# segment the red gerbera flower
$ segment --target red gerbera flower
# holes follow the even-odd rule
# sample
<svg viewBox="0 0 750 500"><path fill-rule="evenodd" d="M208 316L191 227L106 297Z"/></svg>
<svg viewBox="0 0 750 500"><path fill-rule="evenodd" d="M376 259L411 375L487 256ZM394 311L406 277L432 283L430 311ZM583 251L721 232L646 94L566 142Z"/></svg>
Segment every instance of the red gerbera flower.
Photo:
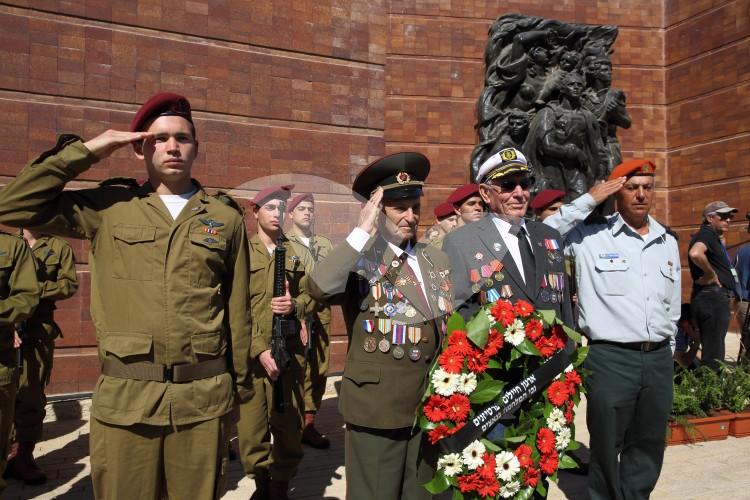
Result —
<svg viewBox="0 0 750 500"><path fill-rule="evenodd" d="M499 491L500 485L493 472L492 476L486 477L482 476L482 481L477 485L479 486L475 489L480 496L485 497L495 498L495 497Z"/></svg>
<svg viewBox="0 0 750 500"><path fill-rule="evenodd" d="M447 414L449 419L460 422L464 421L468 416L470 408L470 401L467 396L459 394L454 394L447 400Z"/></svg>
<svg viewBox="0 0 750 500"><path fill-rule="evenodd" d="M468 368L473 372L478 374L484 372L487 368L489 360L489 356L485 353L477 350L472 350L471 354L467 355L468 364Z"/></svg>
<svg viewBox="0 0 750 500"><path fill-rule="evenodd" d="M458 422L453 428L449 429L448 434L449 436L454 434L458 432L459 430L465 426L465 422Z"/></svg>
<svg viewBox="0 0 750 500"><path fill-rule="evenodd" d="M447 348L439 357L439 363L441 367L444 370L449 373L460 373L463 367L465 356L457 352L452 348Z"/></svg>
<svg viewBox="0 0 750 500"><path fill-rule="evenodd" d="M428 432L428 438L431 444L436 444L440 440L449 435L449 429L446 425L442 424Z"/></svg>
<svg viewBox="0 0 750 500"><path fill-rule="evenodd" d="M462 330L454 330L451 334L449 338L449 348L453 350L456 353L462 355L467 355L471 352L472 348L466 332Z"/></svg>
<svg viewBox="0 0 750 500"><path fill-rule="evenodd" d="M514 454L520 463L521 467L526 468L533 464L532 453L532 448L525 444L521 444L514 452Z"/></svg>
<svg viewBox="0 0 750 500"><path fill-rule="evenodd" d="M541 336L543 332L543 324L539 320L535 319L530 319L525 326L525 331L528 338L533 342L537 340Z"/></svg>
<svg viewBox="0 0 750 500"><path fill-rule="evenodd" d="M550 385L547 391L548 398L551 403L556 406L562 406L567 400L570 394L569 393L567 384L561 381L553 381Z"/></svg>
<svg viewBox="0 0 750 500"><path fill-rule="evenodd" d="M557 343L553 338L544 336L540 336L534 343L535 346L542 356L544 358L549 358L558 350Z"/></svg>
<svg viewBox="0 0 750 500"><path fill-rule="evenodd" d="M439 422L448 418L449 418L447 410L447 400L441 396L432 394L424 406L423 411L427 419L432 422Z"/></svg>
<svg viewBox="0 0 750 500"><path fill-rule="evenodd" d="M561 349L565 348L568 339L567 335L564 330L560 325L556 325L552 328L551 333L552 337L556 343L557 349Z"/></svg>
<svg viewBox="0 0 750 500"><path fill-rule="evenodd" d="M534 312L534 308L531 304L527 302L522 300L518 300L515 304L514 311L515 309L516 314L522 317L528 317Z"/></svg>
<svg viewBox="0 0 750 500"><path fill-rule="evenodd" d="M555 441L555 434L548 428L544 427L540 428L537 434L537 439L536 444L541 453L548 454L554 451Z"/></svg>
<svg viewBox="0 0 750 500"><path fill-rule="evenodd" d="M457 479L459 490L463 493L474 491L476 491L478 487L480 482L480 476L476 473L472 473L466 475L460 476L459 475Z"/></svg>
<svg viewBox="0 0 750 500"><path fill-rule="evenodd" d="M496 328L491 328L488 336L488 340L485 346L484 352L489 358L495 355L504 347L504 337Z"/></svg>
<svg viewBox="0 0 750 500"><path fill-rule="evenodd" d="M573 401L569 400L566 403L566 409L565 414L566 422L570 425L573 421L574 417L573 408L574 410L574 405Z"/></svg>
<svg viewBox="0 0 750 500"><path fill-rule="evenodd" d="M491 310L493 317L504 326L510 325L515 319L516 315L514 311L511 303L505 300L498 300Z"/></svg>
<svg viewBox="0 0 750 500"><path fill-rule="evenodd" d="M538 483L540 476L540 471L533 467L529 467L525 472L523 478L523 482L524 486L536 487Z"/></svg>
<svg viewBox="0 0 750 500"><path fill-rule="evenodd" d="M557 452L553 450L550 454L543 454L540 459L539 464L540 468L545 474L550 475L554 474L558 467L558 456Z"/></svg>
<svg viewBox="0 0 750 500"><path fill-rule="evenodd" d="M567 383L574 385L572 386L577 386L581 384L582 382L580 375L574 370L568 371L570 372L565 373L565 379Z"/></svg>

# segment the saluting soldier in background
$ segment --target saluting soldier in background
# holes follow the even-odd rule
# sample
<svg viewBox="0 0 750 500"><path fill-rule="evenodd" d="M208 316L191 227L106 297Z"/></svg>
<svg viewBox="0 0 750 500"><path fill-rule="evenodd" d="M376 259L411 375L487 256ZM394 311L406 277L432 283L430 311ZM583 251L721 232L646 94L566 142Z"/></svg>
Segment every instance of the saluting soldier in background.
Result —
<svg viewBox="0 0 750 500"><path fill-rule="evenodd" d="M256 396L246 405L242 406L238 428L241 457L246 473L255 480L256 488L252 499L286 500L289 481L295 474L303 455L301 440L303 427L305 356L301 337L304 318L313 312L315 305L306 290L307 273L312 267L312 258L307 250L286 238L282 231L284 214L292 186L271 186L260 191L251 202L258 232L250 238L251 271L249 304L252 318L252 382ZM280 376L280 369L271 355L271 345L274 314L285 315L297 321L293 336L286 337L286 347L291 361ZM279 235L286 250L286 269L287 291L283 297L273 297L274 273L274 253ZM282 413L276 410L273 398L273 383L281 376L286 409Z"/></svg>
<svg viewBox="0 0 750 500"><path fill-rule="evenodd" d="M6 483L2 478L5 471L16 400L17 378L17 360L16 349L20 347L15 340L15 324L23 322L31 316L39 301L39 289L34 261L30 250L21 238L0 231L0 494L5 489Z"/></svg>
<svg viewBox="0 0 750 500"><path fill-rule="evenodd" d="M314 425L315 415L320 408L325 391L330 355L331 307L325 304L317 302L315 309L306 320L308 337L306 341L307 362L305 377L305 417L302 442L315 448L324 449L330 446L330 439L318 432ZM332 248L331 240L314 232L315 210L313 193L303 193L290 200L287 209L292 219L292 228L288 235L289 239L301 245L309 251L314 265L326 257Z"/></svg>
<svg viewBox="0 0 750 500"><path fill-rule="evenodd" d="M69 244L63 240L50 235L36 233L28 229L23 229L23 237L29 246L36 261L37 273L41 293L39 303L32 317L23 322L21 337L22 367L16 399L14 426L14 442L9 458L7 473L9 477L22 480L27 484L43 484L46 480L46 475L38 466L33 457L34 446L42 439L42 429L46 402L45 387L49 382L52 369L55 339L62 334L54 319L55 302L71 297L76 293L78 286L73 252Z"/></svg>
<svg viewBox="0 0 750 500"><path fill-rule="evenodd" d="M339 409L346 423L346 458L347 498L361 500L426 499L432 497L422 485L431 479L434 469L433 449L425 447L425 434L411 426L426 385L426 374L440 346L444 317L451 305L451 288L447 257L436 247L416 243L423 183L429 172L429 160L419 153L397 153L380 159L363 170L354 181L353 191L368 201L363 205L358 225L313 271L309 289L314 299L342 305L349 341L346 366L341 384Z"/></svg>
<svg viewBox="0 0 750 500"><path fill-rule="evenodd" d="M73 135L62 135L56 146L30 163L0 194L0 221L14 226L35 227L44 232L90 240L91 314L95 324L102 371L93 395L90 446L93 487L96 498L160 498L164 491L171 498L218 498L222 492L228 441L228 419L234 406L251 398L252 390L248 370L250 342L248 246L244 223L240 212L209 195L190 177L198 146L189 103L183 96L163 93L153 96L136 113L129 132L109 130L86 142ZM149 179L142 186L132 181L112 181L93 189L62 191L67 183L119 148L132 144L137 158L145 163Z"/></svg>

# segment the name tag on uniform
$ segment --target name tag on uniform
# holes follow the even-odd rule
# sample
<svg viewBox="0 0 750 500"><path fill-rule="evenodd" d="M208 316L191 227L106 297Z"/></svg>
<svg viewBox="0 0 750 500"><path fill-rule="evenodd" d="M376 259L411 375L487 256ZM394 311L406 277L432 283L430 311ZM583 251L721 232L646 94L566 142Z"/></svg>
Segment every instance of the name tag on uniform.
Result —
<svg viewBox="0 0 750 500"><path fill-rule="evenodd" d="M618 253L601 253L599 254L598 255L599 259L614 260L620 259L620 254Z"/></svg>

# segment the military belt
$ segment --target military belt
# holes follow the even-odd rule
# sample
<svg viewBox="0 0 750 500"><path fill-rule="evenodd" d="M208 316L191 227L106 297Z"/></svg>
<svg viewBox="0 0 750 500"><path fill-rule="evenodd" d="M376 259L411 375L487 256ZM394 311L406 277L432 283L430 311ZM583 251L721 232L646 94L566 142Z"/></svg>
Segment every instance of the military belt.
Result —
<svg viewBox="0 0 750 500"><path fill-rule="evenodd" d="M183 383L220 375L227 372L227 363L225 357L191 364L181 364L168 366L160 364L144 362L124 363L118 359L106 357L102 362L102 374L112 377L147 381Z"/></svg>

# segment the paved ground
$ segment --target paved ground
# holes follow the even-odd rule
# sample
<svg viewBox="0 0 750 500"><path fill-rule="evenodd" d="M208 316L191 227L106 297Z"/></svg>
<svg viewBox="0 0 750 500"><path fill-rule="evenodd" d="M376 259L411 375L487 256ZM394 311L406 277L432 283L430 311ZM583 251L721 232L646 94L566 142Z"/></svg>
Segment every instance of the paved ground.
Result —
<svg viewBox="0 0 750 500"><path fill-rule="evenodd" d="M750 437L742 439L730 437L724 441L668 447L661 477L652 498L659 500L750 499ZM88 421L88 400L81 404L59 403L48 407L49 417L56 420L45 425L45 441L39 445L37 453L41 465L48 472L50 479L46 485L30 487L12 480L2 499L50 499L87 500L93 498L89 474L88 447L89 428ZM333 444L330 450L320 451L306 448L306 454L297 477L294 482L291 497L297 499L345 499L343 423L336 410L337 401L336 388L338 377L330 377L328 390L319 419L319 427L329 435ZM550 488L550 499L586 499L585 478L561 472L559 483ZM227 492L223 498L232 500L247 499L253 491L253 482L245 478L240 462L236 461L230 465ZM576 419L579 440L588 443L583 406ZM736 354L736 337L730 334L728 338L728 353Z"/></svg>

